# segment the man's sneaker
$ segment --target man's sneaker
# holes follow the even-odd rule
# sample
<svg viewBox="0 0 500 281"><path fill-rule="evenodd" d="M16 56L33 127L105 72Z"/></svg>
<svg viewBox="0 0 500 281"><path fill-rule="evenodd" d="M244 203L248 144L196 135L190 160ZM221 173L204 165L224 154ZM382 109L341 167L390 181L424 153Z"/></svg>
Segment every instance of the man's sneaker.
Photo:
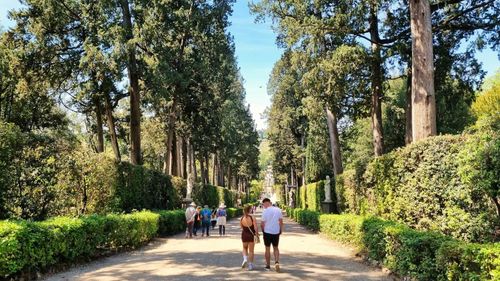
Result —
<svg viewBox="0 0 500 281"><path fill-rule="evenodd" d="M279 262L276 262L275 265L275 271L278 273L282 272L280 270L280 266Z"/></svg>
<svg viewBox="0 0 500 281"><path fill-rule="evenodd" d="M270 271L271 270L270 265L266 265L265 268L266 271Z"/></svg>
<svg viewBox="0 0 500 281"><path fill-rule="evenodd" d="M247 260L244 260L241 266L243 268L245 268L246 267L248 263Z"/></svg>
<svg viewBox="0 0 500 281"><path fill-rule="evenodd" d="M248 267L248 271L250 271L254 270L254 266L251 262Z"/></svg>

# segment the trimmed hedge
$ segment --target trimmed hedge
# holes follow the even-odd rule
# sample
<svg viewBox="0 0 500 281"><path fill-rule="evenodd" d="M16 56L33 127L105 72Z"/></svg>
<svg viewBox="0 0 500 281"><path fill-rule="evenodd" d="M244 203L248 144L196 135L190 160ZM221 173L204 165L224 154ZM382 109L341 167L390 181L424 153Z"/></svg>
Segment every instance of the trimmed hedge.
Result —
<svg viewBox="0 0 500 281"><path fill-rule="evenodd" d="M185 231L186 227L185 214L185 210L175 210L171 211L162 210L158 211L154 211L159 215L159 221L158 226L159 224L158 234L161 236L166 236L176 234Z"/></svg>
<svg viewBox="0 0 500 281"><path fill-rule="evenodd" d="M218 207L223 202L228 208L235 207L238 199L242 199L242 203L244 203L245 197L244 193L238 194L238 192L222 187L208 184L196 184L193 190L193 198L196 204L201 205L199 206L207 205L211 207Z"/></svg>
<svg viewBox="0 0 500 281"><path fill-rule="evenodd" d="M404 224L419 230L437 231L464 241L481 242L494 240L495 228L500 227L500 222L494 202L499 200L498 178L500 169L500 135L498 131L482 129L474 134L455 136L439 136L428 138L374 159L365 167L348 169L336 179L336 190L338 194L338 206L342 211L363 215L373 215Z"/></svg>
<svg viewBox="0 0 500 281"><path fill-rule="evenodd" d="M21 220L13 221L0 221L0 279L8 277L20 272L36 272L58 263L66 263L93 258L111 250L116 250L122 248L134 248L143 244L157 235L169 235L184 231L186 227L183 210L175 211L160 211L156 212L144 211L127 214L111 214L103 216L96 215L84 216L79 218L57 217L41 222L34 222Z"/></svg>
<svg viewBox="0 0 500 281"><path fill-rule="evenodd" d="M325 181L319 181L312 183L308 184L305 186L301 186L298 196L298 205L302 209L306 209L314 211L321 211L321 204L325 199ZM333 197L334 192L332 192ZM336 198L331 198L334 199Z"/></svg>
<svg viewBox="0 0 500 281"><path fill-rule="evenodd" d="M227 213L228 219L229 219L244 215L243 214L243 209L241 208L227 208Z"/></svg>
<svg viewBox="0 0 500 281"><path fill-rule="evenodd" d="M417 280L500 280L500 243L479 244L463 242L436 232L418 231L402 224L374 217L365 217L351 214L345 215L330 215L317 213L305 210L287 209L287 213L300 223L314 230L319 226L319 230L329 238L356 246L370 259L378 261L386 267L401 276L408 276Z"/></svg>

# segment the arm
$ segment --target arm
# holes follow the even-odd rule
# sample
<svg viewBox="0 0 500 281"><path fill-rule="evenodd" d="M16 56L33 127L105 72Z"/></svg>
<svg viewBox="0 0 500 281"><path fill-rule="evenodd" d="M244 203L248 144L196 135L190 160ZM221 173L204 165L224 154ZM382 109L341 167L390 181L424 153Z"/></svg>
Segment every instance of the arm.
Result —
<svg viewBox="0 0 500 281"><path fill-rule="evenodd" d="M283 231L283 220L281 217L279 220L280 232L281 235Z"/></svg>
<svg viewBox="0 0 500 281"><path fill-rule="evenodd" d="M253 221L253 225L256 233L255 233L258 237L259 233L259 232L257 224L257 219L254 219Z"/></svg>

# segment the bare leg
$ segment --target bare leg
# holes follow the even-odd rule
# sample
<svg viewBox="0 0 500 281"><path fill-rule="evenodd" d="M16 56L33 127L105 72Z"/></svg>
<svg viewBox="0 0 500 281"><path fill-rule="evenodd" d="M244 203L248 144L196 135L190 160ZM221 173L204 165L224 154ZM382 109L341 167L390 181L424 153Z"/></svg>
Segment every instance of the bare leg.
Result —
<svg viewBox="0 0 500 281"><path fill-rule="evenodd" d="M265 254L266 266L269 266L270 264L270 247L266 247L265 250Z"/></svg>
<svg viewBox="0 0 500 281"><path fill-rule="evenodd" d="M253 263L254 261L254 251L255 243L251 242L249 242L248 245L248 259L250 263Z"/></svg>
<svg viewBox="0 0 500 281"><path fill-rule="evenodd" d="M275 260L275 262L279 262L280 252L278 247L273 247L273 252Z"/></svg>
<svg viewBox="0 0 500 281"><path fill-rule="evenodd" d="M243 249L242 253L244 257L248 256L249 243L247 242L243 242Z"/></svg>

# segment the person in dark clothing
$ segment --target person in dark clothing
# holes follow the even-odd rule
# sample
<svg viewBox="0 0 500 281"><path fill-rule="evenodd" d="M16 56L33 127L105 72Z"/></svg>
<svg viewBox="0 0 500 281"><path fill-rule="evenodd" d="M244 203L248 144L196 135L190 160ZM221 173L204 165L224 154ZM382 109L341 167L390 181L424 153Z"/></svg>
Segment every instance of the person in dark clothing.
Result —
<svg viewBox="0 0 500 281"><path fill-rule="evenodd" d="M201 212L201 207L197 207L195 217L194 217L193 234L195 236L197 236L197 233L201 226L201 217L200 210Z"/></svg>
<svg viewBox="0 0 500 281"><path fill-rule="evenodd" d="M259 236L258 228L256 219L251 216L252 206L246 206L244 209L244 214L240 221L240 224L242 231L241 237L243 245L243 249L242 253L243 257L242 269L248 266L248 270L250 271L254 269L254 265L253 264L254 258L255 236Z"/></svg>

